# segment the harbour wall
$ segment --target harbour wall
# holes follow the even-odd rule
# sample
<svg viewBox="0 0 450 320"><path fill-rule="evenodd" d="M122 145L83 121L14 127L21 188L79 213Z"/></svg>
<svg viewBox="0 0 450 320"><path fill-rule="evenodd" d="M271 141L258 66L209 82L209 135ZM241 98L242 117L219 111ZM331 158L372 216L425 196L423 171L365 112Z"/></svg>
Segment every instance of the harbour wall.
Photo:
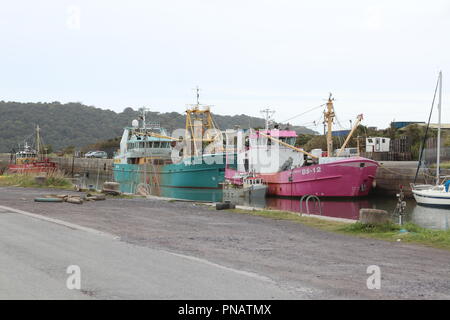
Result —
<svg viewBox="0 0 450 320"><path fill-rule="evenodd" d="M417 166L417 161L379 161L380 166L377 171L376 178L376 185L371 194L383 196L395 196L399 191L399 186L402 185L406 196L412 197L410 185L414 180ZM98 175L112 178L113 174L112 169L113 159L107 159L73 158L69 157L52 157L51 160L57 163L60 168L70 175L75 174L86 175ZM421 169L418 176L417 183L434 183L434 179L435 171L425 171ZM9 154L0 154L0 171L8 165L10 159ZM440 174L450 176L450 169L442 169Z"/></svg>
<svg viewBox="0 0 450 320"><path fill-rule="evenodd" d="M113 159L82 158L60 157L53 157L49 160L58 164L58 167L65 171L68 175L77 174L90 174L88 175L98 174L102 176L112 176L113 172L112 171Z"/></svg>
<svg viewBox="0 0 450 320"><path fill-rule="evenodd" d="M376 186L371 193L382 196L395 196L399 191L400 186L402 186L406 197L412 197L412 194L410 185L414 180L418 163L417 161L380 161L376 176ZM416 183L419 184L428 183L435 184L435 169L426 170L420 169ZM450 169L441 169L441 176L450 176Z"/></svg>
<svg viewBox="0 0 450 320"><path fill-rule="evenodd" d="M66 157L50 157L50 161L57 163L58 167L62 170L68 175L77 174L83 175L87 174L90 175L112 176L112 169L113 159L80 158ZM10 154L0 154L0 172L8 166L10 159Z"/></svg>

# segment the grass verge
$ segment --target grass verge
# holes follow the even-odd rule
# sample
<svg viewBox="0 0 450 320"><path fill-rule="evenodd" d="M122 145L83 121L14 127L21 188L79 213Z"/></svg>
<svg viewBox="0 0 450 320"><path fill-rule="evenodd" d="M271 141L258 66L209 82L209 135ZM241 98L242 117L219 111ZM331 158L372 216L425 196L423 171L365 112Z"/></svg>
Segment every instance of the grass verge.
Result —
<svg viewBox="0 0 450 320"><path fill-rule="evenodd" d="M390 241L399 241L403 242L428 246L441 249L450 250L450 230L432 230L423 228L411 223L408 223L402 226L393 223L389 223L378 226L363 224L359 222L353 223L349 223L337 221L333 221L312 217L299 216L290 212L270 210L249 210L235 209L230 211L236 213L260 216L277 220L288 220L322 230L332 232L349 235L362 238L366 238ZM401 232L405 230L408 232Z"/></svg>
<svg viewBox="0 0 450 320"><path fill-rule="evenodd" d="M71 190L73 186L70 180L63 173L59 171L51 172L46 174L46 178L42 184L36 182L35 177L39 175L38 173L27 173L7 174L0 177L0 186L11 186L22 187L45 188L55 188Z"/></svg>

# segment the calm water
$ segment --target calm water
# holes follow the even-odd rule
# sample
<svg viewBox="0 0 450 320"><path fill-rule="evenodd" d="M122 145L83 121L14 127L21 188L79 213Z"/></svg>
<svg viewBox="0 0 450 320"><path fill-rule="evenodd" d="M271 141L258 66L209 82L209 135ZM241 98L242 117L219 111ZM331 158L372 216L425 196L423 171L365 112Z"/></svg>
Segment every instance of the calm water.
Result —
<svg viewBox="0 0 450 320"><path fill-rule="evenodd" d="M396 197L393 196L389 197L369 197L353 200L349 200L333 199L329 200L322 198L319 205L310 199L309 209L309 213L312 214L356 220L359 218L359 210L362 208L368 208L381 209L393 213L397 203ZM434 208L418 206L414 199L406 199L406 211L403 220L405 222L409 221L425 228L446 230L450 229L450 209ZM270 197L251 202L242 200L237 204L255 207L288 211L306 213L305 201L300 209L300 199ZM206 190L191 189L184 189L182 196L195 199L201 201L222 201L221 195L216 191L210 192ZM100 176L92 175L82 181L85 187L91 186L101 188L105 181L112 181L112 177L108 176ZM392 219L395 223L399 221L399 217L392 214ZM170 193L164 196L170 197ZM180 196L179 191L176 195Z"/></svg>
<svg viewBox="0 0 450 320"><path fill-rule="evenodd" d="M386 210L392 214L391 219L395 222L399 222L399 216L393 214L398 200L394 197L367 197L353 200L325 199L320 199L320 209L318 204L311 200L309 206L309 213L312 214L356 220L359 218L359 210L362 208L369 208ZM418 206L413 198L406 200L406 211L402 221L407 222L412 222L425 228L447 230L449 229L450 213L450 209L434 208ZM303 202L302 211L300 207L300 199L270 197L251 203L245 201L241 201L241 205L248 205L256 207L289 211L306 213L305 202Z"/></svg>

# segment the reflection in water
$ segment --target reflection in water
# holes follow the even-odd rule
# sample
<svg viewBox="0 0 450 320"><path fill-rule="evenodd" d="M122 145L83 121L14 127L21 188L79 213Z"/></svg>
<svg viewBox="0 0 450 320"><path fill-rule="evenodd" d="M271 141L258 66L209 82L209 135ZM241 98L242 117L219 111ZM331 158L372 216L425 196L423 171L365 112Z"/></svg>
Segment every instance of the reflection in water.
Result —
<svg viewBox="0 0 450 320"><path fill-rule="evenodd" d="M321 214L325 216L343 218L355 220L359 219L359 210L362 208L372 208L372 206L368 199L364 199L355 201L337 200L322 199L319 203L311 199L308 204L309 214ZM304 200L300 211L300 199L272 198L267 198L266 207L279 210L308 213L307 210L305 201Z"/></svg>
<svg viewBox="0 0 450 320"><path fill-rule="evenodd" d="M321 209L311 198L309 208L309 213L312 214L356 220L359 218L359 210L362 208L369 208L385 210L392 214L392 221L398 223L399 217L393 214L398 200L394 197L367 197L356 199L328 199L324 198L320 199ZM433 208L418 206L413 199L407 199L406 211L403 220L405 222L412 222L424 228L449 230L450 213L450 209ZM300 198L284 198L270 197L257 203L249 203L242 200L239 204L244 205L248 205L261 208L266 208L287 211L307 213L305 203L302 204L302 210L300 210Z"/></svg>
<svg viewBox="0 0 450 320"><path fill-rule="evenodd" d="M185 199L197 201L216 202L222 202L222 189L207 189L185 188L174 188L160 187L160 195L168 198Z"/></svg>
<svg viewBox="0 0 450 320"><path fill-rule="evenodd" d="M448 209L419 206L416 206L412 212L410 221L422 227L430 229L434 229L449 230L450 210Z"/></svg>
<svg viewBox="0 0 450 320"><path fill-rule="evenodd" d="M359 210L362 208L368 208L381 209L393 213L398 200L394 197L376 197L370 196L365 198L353 199L328 199L324 198L320 199L321 208L311 199L309 203L309 213L312 214L356 220L359 218ZM450 209L436 208L417 206L413 198L406 201L406 212L403 221L407 222L411 222L425 228L434 229L449 230L450 218ZM296 212L300 212L300 198L284 198L270 197L265 199L253 199L247 200L241 199L237 204L254 207ZM222 201L222 194L221 190L190 189L179 189L163 188L160 195L167 197L190 199L200 201ZM92 185L101 187L105 181L110 181L112 177L91 175L89 178L83 178L85 186ZM399 222L398 216L391 215L394 222ZM303 202L302 209L303 213L306 213L305 202Z"/></svg>

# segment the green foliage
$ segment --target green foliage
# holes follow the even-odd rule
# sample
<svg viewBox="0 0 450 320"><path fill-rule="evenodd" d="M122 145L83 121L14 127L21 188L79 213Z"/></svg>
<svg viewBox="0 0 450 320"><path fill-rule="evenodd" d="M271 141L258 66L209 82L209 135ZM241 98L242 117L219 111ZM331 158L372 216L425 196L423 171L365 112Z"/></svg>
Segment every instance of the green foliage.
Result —
<svg viewBox="0 0 450 320"><path fill-rule="evenodd" d="M43 143L52 145L54 151L58 151L69 146L80 148L101 141L105 141L122 135L123 128L131 125L132 120L137 118L141 114L129 107L119 114L110 110L106 110L84 105L80 103L72 103L62 104L58 102L46 103L24 103L0 101L0 112L1 116L0 129L0 152L9 152L19 144L22 144L24 139L34 133L35 125L40 124ZM228 116L213 115L219 129L233 128L237 125L242 128L255 127L264 127L264 119L242 115ZM150 112L146 115L149 121L157 121L170 132L176 129L185 127L185 115L175 112L160 113L156 112ZM315 132L304 127L290 127L300 133L313 133ZM180 107L180 111L185 108Z"/></svg>
<svg viewBox="0 0 450 320"><path fill-rule="evenodd" d="M51 172L47 174L47 178L44 184L42 185L36 183L35 178L38 174L36 173L12 174L0 176L0 186L6 186L29 187L42 187L55 188L72 189L72 184L63 172L55 171L57 172Z"/></svg>
<svg viewBox="0 0 450 320"><path fill-rule="evenodd" d="M304 147L311 139L315 137L315 135L311 134L299 134L296 140L296 141L295 145L299 147Z"/></svg>
<svg viewBox="0 0 450 320"><path fill-rule="evenodd" d="M72 146L69 146L63 149L63 153L67 155L73 155L75 151L75 146L71 145Z"/></svg>
<svg viewBox="0 0 450 320"><path fill-rule="evenodd" d="M121 137L117 137L111 139L99 141L95 143L82 147L80 151L85 152L92 150L114 150L119 148L120 147L120 143Z"/></svg>
<svg viewBox="0 0 450 320"><path fill-rule="evenodd" d="M402 228L400 226L391 222L385 224L379 225L365 224L358 222L356 222L356 223L348 225L342 228L342 231L348 232L359 233L361 232L366 233L375 233L394 232L398 231Z"/></svg>
<svg viewBox="0 0 450 320"><path fill-rule="evenodd" d="M45 154L49 154L53 153L53 149L52 145L48 144L46 146L45 144L43 150L40 151Z"/></svg>

